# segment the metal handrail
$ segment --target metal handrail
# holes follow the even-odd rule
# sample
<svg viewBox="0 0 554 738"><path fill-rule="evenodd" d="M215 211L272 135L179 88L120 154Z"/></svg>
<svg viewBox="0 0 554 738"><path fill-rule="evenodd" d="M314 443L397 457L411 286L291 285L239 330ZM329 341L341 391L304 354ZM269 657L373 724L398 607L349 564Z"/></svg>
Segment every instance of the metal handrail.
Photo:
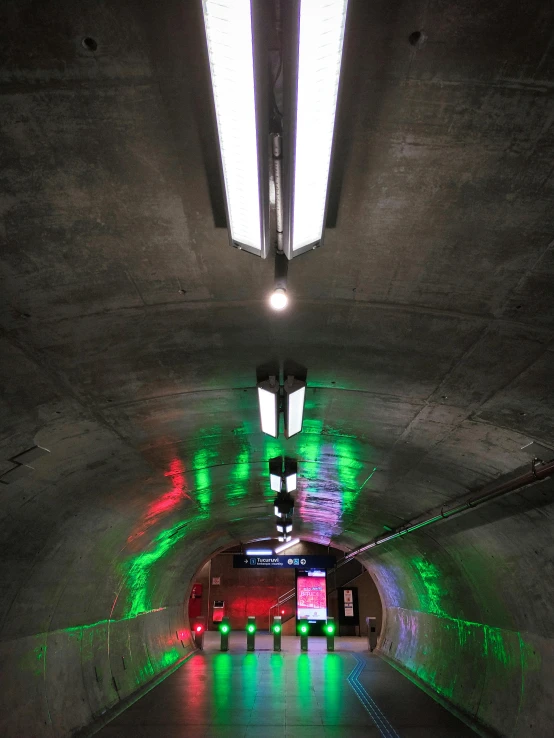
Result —
<svg viewBox="0 0 554 738"><path fill-rule="evenodd" d="M466 495L427 512L402 524L392 531L379 535L367 543L352 550L337 563L338 568L360 554L372 549L379 545L466 512L478 506L492 501L502 496L518 490L554 475L554 459L544 462L534 458L529 470L507 479L502 478L484 486L478 492Z"/></svg>
<svg viewBox="0 0 554 738"><path fill-rule="evenodd" d="M278 597L276 605L282 604L284 602L288 601L289 598L295 594L295 588L293 588Z"/></svg>

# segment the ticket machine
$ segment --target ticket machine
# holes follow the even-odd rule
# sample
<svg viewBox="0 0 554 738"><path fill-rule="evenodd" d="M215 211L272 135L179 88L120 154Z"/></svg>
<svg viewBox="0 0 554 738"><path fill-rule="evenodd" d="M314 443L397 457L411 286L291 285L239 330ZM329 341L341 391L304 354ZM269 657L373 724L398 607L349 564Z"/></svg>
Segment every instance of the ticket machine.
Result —
<svg viewBox="0 0 554 738"><path fill-rule="evenodd" d="M216 623L218 624L222 622L225 616L225 601L217 600L213 601L212 614L212 623Z"/></svg>

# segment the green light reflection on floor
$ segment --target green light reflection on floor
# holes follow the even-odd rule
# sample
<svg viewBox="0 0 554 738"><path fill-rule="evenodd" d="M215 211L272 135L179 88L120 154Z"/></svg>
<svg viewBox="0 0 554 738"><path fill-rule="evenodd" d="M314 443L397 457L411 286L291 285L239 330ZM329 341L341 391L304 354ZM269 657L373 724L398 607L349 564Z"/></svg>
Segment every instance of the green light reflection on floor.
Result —
<svg viewBox="0 0 554 738"><path fill-rule="evenodd" d="M342 698L341 690L336 686L343 684L345 677L343 660L337 653L327 654L324 658L324 695L323 708L325 713L335 714L341 710Z"/></svg>
<svg viewBox="0 0 554 738"><path fill-rule="evenodd" d="M274 693L281 694L285 693L284 662L284 656L279 653L272 653L269 662L272 678L272 686Z"/></svg>
<svg viewBox="0 0 554 738"><path fill-rule="evenodd" d="M232 659L229 653L216 653L213 657L212 667L214 676L212 683L212 691L214 710L216 715L224 716L231 707L236 702L237 696L231 686L231 673L233 665Z"/></svg>
<svg viewBox="0 0 554 738"><path fill-rule="evenodd" d="M296 706L300 711L302 708L311 709L310 700L314 698L312 687L311 666L310 657L308 653L302 653L297 657L296 670L298 688L295 697Z"/></svg>

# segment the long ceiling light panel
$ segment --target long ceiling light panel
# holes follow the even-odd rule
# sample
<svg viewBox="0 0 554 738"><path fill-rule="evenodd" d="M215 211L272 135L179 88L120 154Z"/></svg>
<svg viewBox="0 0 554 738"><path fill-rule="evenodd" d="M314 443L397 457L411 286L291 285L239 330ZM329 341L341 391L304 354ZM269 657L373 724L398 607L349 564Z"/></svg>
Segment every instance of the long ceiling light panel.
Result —
<svg viewBox="0 0 554 738"><path fill-rule="evenodd" d="M266 258L268 248L268 205L269 191L267 141L262 132L268 129L263 120L266 108L267 82L264 71L267 65L262 59L264 43L264 25L260 20L257 0L202 0L202 4L222 166L229 231L232 245Z"/></svg>
<svg viewBox="0 0 554 738"><path fill-rule="evenodd" d="M287 139L287 187L289 195L285 200L284 248L286 256L290 259L321 244L324 230L330 169L348 0L294 0L295 7L290 32L290 51L287 55L291 67L287 76L288 88L285 95L286 121L285 135Z"/></svg>

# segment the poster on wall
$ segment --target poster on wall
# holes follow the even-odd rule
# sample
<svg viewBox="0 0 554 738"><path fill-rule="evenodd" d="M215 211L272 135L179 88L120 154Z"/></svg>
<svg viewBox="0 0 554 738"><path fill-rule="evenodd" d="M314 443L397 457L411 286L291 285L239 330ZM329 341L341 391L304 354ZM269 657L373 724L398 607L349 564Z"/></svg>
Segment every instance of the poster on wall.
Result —
<svg viewBox="0 0 554 738"><path fill-rule="evenodd" d="M322 570L310 570L306 571L298 571L296 580L297 602L297 620L324 621L327 619L327 603L326 580L326 572Z"/></svg>
<svg viewBox="0 0 554 738"><path fill-rule="evenodd" d="M356 586L346 588L338 588L339 613L339 625L345 626L349 626L353 628L359 626L359 616L358 593ZM344 631L343 634L349 634Z"/></svg>

